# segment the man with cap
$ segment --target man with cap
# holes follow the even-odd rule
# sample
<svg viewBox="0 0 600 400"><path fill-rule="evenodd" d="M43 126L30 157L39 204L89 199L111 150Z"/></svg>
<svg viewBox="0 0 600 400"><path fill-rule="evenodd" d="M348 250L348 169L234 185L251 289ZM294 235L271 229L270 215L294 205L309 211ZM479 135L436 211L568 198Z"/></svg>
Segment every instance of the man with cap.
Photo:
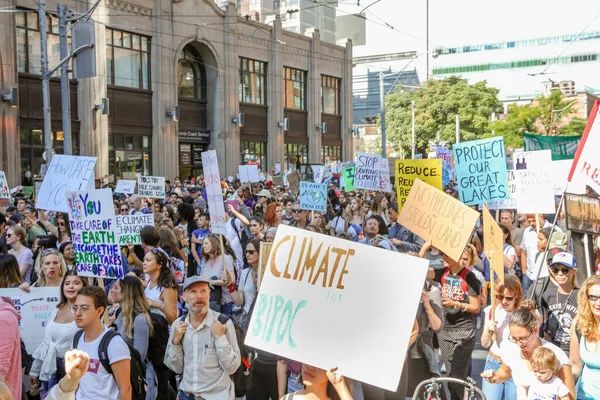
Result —
<svg viewBox="0 0 600 400"><path fill-rule="evenodd" d="M190 313L176 320L173 324L167 346L164 364L177 374L183 374L179 387L178 399L235 399L234 384L230 377L238 368L241 363L240 350L237 343L235 328L230 318L224 324L220 322L220 314L209 309L210 293L210 280L201 276L193 276L185 281L183 286L184 298Z"/></svg>
<svg viewBox="0 0 600 400"><path fill-rule="evenodd" d="M262 189L256 194L258 201L254 206L253 215L256 216L263 217L266 211L266 209L270 199L272 198L271 193L266 189Z"/></svg>
<svg viewBox="0 0 600 400"><path fill-rule="evenodd" d="M362 227L358 224L350 224L348 228L347 232L352 240L355 242L357 242L363 239L364 237Z"/></svg>

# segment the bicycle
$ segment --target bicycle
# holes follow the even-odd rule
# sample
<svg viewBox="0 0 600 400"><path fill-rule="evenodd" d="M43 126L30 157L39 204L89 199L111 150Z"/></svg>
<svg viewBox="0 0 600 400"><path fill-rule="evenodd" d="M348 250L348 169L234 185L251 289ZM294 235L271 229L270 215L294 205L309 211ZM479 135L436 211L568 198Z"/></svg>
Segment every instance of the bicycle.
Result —
<svg viewBox="0 0 600 400"><path fill-rule="evenodd" d="M426 400L442 400L441 391L445 390L443 383L455 383L464 386L468 392L468 400L472 400L475 399L475 395L479 396L479 400L486 400L486 398L482 391L476 386L476 382L472 378L468 377L466 381L460 379L448 377L439 377L435 378L431 378L421 382L416 388L412 398L413 400L417 400L421 399ZM417 397L423 388L425 397Z"/></svg>

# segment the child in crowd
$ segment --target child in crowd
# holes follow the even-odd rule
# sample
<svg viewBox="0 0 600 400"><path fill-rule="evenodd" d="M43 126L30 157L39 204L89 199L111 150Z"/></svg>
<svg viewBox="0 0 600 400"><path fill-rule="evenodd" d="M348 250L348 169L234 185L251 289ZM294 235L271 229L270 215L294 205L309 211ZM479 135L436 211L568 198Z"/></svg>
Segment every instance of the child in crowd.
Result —
<svg viewBox="0 0 600 400"><path fill-rule="evenodd" d="M555 375L558 370L558 359L551 349L544 347L538 347L532 354L530 360L532 369L529 379L529 386L520 386L518 389L518 400L569 400L569 390L560 378Z"/></svg>

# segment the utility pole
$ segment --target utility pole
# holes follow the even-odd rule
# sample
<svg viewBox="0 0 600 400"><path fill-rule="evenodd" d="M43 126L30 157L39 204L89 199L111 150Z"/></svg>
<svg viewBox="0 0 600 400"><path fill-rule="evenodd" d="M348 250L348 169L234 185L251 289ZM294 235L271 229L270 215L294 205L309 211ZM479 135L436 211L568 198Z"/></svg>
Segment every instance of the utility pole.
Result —
<svg viewBox="0 0 600 400"><path fill-rule="evenodd" d="M382 154L382 158L386 158L386 127L385 118L386 110L385 105L385 101L384 80L385 76L384 72L379 74L380 92L380 97L381 119L381 128Z"/></svg>
<svg viewBox="0 0 600 400"><path fill-rule="evenodd" d="M459 114L456 114L456 143L460 143L460 121Z"/></svg>
<svg viewBox="0 0 600 400"><path fill-rule="evenodd" d="M430 80L429 79L429 0L426 0L426 54L426 81Z"/></svg>
<svg viewBox="0 0 600 400"><path fill-rule="evenodd" d="M70 89L68 69L68 63L64 63L61 67L61 89L62 111L63 134L64 154L68 155L72 155L71 115L70 108ZM68 21L67 20L67 8L65 4L58 3L59 29L60 51L61 61L69 56L67 36Z"/></svg>
<svg viewBox="0 0 600 400"><path fill-rule="evenodd" d="M48 67L47 38L47 31L45 5L45 0L38 0L38 9L41 55L41 73L43 97L44 134L44 144L46 156L46 165L50 165L53 147L52 143L51 115L49 82Z"/></svg>
<svg viewBox="0 0 600 400"><path fill-rule="evenodd" d="M414 100L411 100L411 151L412 157L410 158L414 159L415 158L416 150L416 145L415 124L415 104Z"/></svg>

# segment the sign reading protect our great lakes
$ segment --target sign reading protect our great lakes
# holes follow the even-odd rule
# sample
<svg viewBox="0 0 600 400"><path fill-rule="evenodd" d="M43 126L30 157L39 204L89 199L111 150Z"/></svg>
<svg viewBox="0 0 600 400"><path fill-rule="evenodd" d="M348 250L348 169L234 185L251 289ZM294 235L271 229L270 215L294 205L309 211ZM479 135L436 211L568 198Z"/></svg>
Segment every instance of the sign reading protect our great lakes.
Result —
<svg viewBox="0 0 600 400"><path fill-rule="evenodd" d="M324 369L337 367L342 375L390 390L396 390L401 374L411 332L428 266L428 261L415 257L282 225L278 229L269 257L245 340L246 345ZM375 281L380 285L376 295L368 295L365 284ZM398 282L402 282L402 290L398 292Z"/></svg>

